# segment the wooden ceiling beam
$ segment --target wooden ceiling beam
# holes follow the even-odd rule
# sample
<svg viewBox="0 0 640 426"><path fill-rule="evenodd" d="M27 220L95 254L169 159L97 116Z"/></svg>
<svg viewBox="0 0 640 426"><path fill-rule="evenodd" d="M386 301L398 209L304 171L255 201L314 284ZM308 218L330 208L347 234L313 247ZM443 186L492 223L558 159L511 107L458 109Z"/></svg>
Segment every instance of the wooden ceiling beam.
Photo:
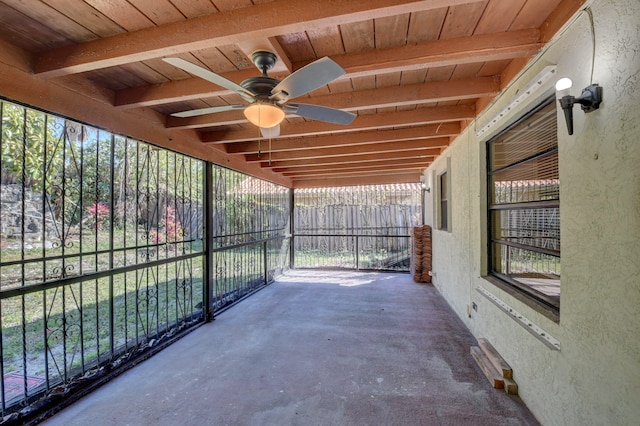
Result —
<svg viewBox="0 0 640 426"><path fill-rule="evenodd" d="M419 170L424 169L431 163L427 162L425 162L418 164L392 165L381 167L363 167L355 169L338 169L334 168L327 170L314 171L312 170L299 170L288 172L283 172L282 175L294 179L301 177L321 176L351 175L356 176L360 174L386 174L390 172L405 172L409 170Z"/></svg>
<svg viewBox="0 0 640 426"><path fill-rule="evenodd" d="M120 109L126 109L140 107L160 105L165 103L182 102L196 99L230 95L234 93L203 79L194 77L180 80L169 81L164 83L140 86L123 89L116 92L114 106ZM260 75L256 68L248 68L241 70L223 74L225 78L238 83L248 78ZM275 73L273 77L279 77ZM241 101L240 95L237 101Z"/></svg>
<svg viewBox="0 0 640 426"><path fill-rule="evenodd" d="M474 105L451 106L424 108L408 111L380 113L360 116L349 126L344 126L316 121L312 121L282 124L280 138L288 138L327 134L336 134L381 129L399 128L409 126L419 126L437 123L457 122L463 120L470 120L476 117ZM251 141L258 139L255 128L250 129L226 130L203 132L201 138L204 143L223 143Z"/></svg>
<svg viewBox="0 0 640 426"><path fill-rule="evenodd" d="M349 78L420 69L479 63L531 56L538 52L544 44L539 42L540 32L535 29L487 34L433 41L390 48L332 56L332 59L344 68Z"/></svg>
<svg viewBox="0 0 640 426"><path fill-rule="evenodd" d="M335 156L327 156L319 158L289 159L269 159L269 154L265 153L260 160L260 164L262 168L307 167L317 165L353 164L367 162L379 162L385 160L392 160L409 159L413 161L416 159L431 159L440 154L442 150L438 148L423 148L421 149L398 150L363 154L355 153L347 155Z"/></svg>
<svg viewBox="0 0 640 426"><path fill-rule="evenodd" d="M398 129L391 129L376 131L334 135L316 136L301 138L275 139L269 145L265 142L253 142L233 143L226 145L226 153L231 154L252 154L264 151L267 146L271 152L276 152L340 147L372 144L376 143L437 138L437 142L433 144L426 140L424 142L425 146L441 147L449 144L442 144L444 138L458 135L461 129L459 123L444 123L444 124Z"/></svg>
<svg viewBox="0 0 640 426"><path fill-rule="evenodd" d="M431 163L432 157L428 157L424 158L419 158L414 160L408 159L388 160L372 161L364 163L346 164L322 165L311 165L304 167L303 171L314 171L337 170L353 170L375 168L378 170L382 170L388 166L402 166L404 165L417 166L421 165L425 167ZM301 167L276 167L271 170L276 173L294 172L295 171L301 169Z"/></svg>
<svg viewBox="0 0 640 426"><path fill-rule="evenodd" d="M538 40L540 35L538 30L533 29L472 36L414 44L398 47L337 55L330 57L345 69L346 75L342 78L352 78L370 75L461 64L476 63L521 57L528 57L538 52L542 45ZM142 107L209 97L227 95L232 93L200 78L188 79L120 90L116 94L115 106L122 108ZM274 77L281 77L305 66L309 61L290 64L283 51L278 55L291 69L285 74L278 67L269 73ZM239 83L244 79L258 75L255 68L223 74L225 78ZM262 45L257 41L239 43L242 49L250 57L251 52ZM270 44L276 51L278 45L269 38Z"/></svg>
<svg viewBox="0 0 640 426"><path fill-rule="evenodd" d="M319 3L306 0L278 0L200 17L103 38L50 50L37 56L34 66L34 73L44 78L50 78L142 61L160 57L225 45L236 44L242 41L267 38L290 33L303 32L311 29L344 24L473 2L479 0L434 0L428 1L406 0L367 0L335 1Z"/></svg>
<svg viewBox="0 0 640 426"><path fill-rule="evenodd" d="M4 40L0 39L0 63L2 63L16 68L24 72L28 72L31 68L33 57L33 55L25 50L14 45Z"/></svg>
<svg viewBox="0 0 640 426"><path fill-rule="evenodd" d="M311 173L311 174L296 176L287 176L294 180L314 178L348 177L357 178L370 175L375 176L383 174L387 176L391 175L411 173L412 172L419 172L425 168L422 167L409 167L401 169L390 169L382 171L378 170L372 170L348 172Z"/></svg>
<svg viewBox="0 0 640 426"><path fill-rule="evenodd" d="M474 99L486 96L496 96L500 89L500 80L496 77L478 77L465 79L430 82L399 87L390 87L327 95L306 98L305 102L348 111L426 104L437 102L457 101L467 99ZM247 122L240 110L185 118L167 117L167 128L179 129L196 128L245 123Z"/></svg>
<svg viewBox="0 0 640 426"><path fill-rule="evenodd" d="M541 41L545 42L549 42L558 31L569 22L570 18L580 10L587 1L585 0L572 0L570 1L561 1L558 5L541 26L540 28L541 34Z"/></svg>
<svg viewBox="0 0 640 426"><path fill-rule="evenodd" d="M367 185L403 183L415 183L419 182L422 175L419 171L410 173L391 175L376 175L355 177L351 176L345 177L311 178L306 179L302 178L294 180L292 188L306 188L327 187Z"/></svg>
<svg viewBox="0 0 640 426"><path fill-rule="evenodd" d="M409 140L394 142L389 142L375 143L364 145L351 145L336 147L274 152L269 153L271 161L292 160L296 160L305 159L310 160L322 158L348 156L369 153L391 153L395 151L423 150L426 148L442 148L448 146L449 138L433 138L435 139L417 140ZM266 153L260 154L248 154L244 157L248 163L265 161Z"/></svg>

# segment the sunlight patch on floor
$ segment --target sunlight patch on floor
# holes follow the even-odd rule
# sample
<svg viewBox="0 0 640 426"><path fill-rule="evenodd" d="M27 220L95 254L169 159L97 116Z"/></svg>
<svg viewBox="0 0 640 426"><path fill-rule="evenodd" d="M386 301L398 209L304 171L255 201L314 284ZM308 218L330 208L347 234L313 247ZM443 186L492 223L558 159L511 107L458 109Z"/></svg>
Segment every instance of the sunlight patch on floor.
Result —
<svg viewBox="0 0 640 426"><path fill-rule="evenodd" d="M286 274L277 278L277 282L297 282L303 284L333 284L347 287L351 287L371 284L377 281L393 279L394 274L381 274L373 272L343 271L305 270L289 270Z"/></svg>

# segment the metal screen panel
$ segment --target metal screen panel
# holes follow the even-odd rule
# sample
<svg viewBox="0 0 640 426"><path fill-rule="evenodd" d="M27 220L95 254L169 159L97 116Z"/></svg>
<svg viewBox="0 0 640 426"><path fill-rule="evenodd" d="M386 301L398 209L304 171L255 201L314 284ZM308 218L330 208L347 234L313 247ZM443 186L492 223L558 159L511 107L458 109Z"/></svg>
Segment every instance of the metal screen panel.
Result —
<svg viewBox="0 0 640 426"><path fill-rule="evenodd" d="M215 271L214 270L213 295L214 309L219 310L238 300L272 281L288 264L288 253L290 225L290 190L284 187L215 165L213 172L213 186L214 190L212 235Z"/></svg>
<svg viewBox="0 0 640 426"><path fill-rule="evenodd" d="M0 363L2 416L57 402L57 395L68 394L168 342L177 335L208 319L214 310L220 310L269 283L289 265L291 203L289 189L253 177L83 124L7 101L0 101L1 132L0 219Z"/></svg>
<svg viewBox="0 0 640 426"><path fill-rule="evenodd" d="M105 365L114 365L176 332L204 319L203 299L204 246L203 242L204 162L67 119L3 100L0 104L1 131L0 232L0 318L2 329L0 341L0 392L3 413L10 412L53 390L66 392L82 381L78 378L103 374Z"/></svg>

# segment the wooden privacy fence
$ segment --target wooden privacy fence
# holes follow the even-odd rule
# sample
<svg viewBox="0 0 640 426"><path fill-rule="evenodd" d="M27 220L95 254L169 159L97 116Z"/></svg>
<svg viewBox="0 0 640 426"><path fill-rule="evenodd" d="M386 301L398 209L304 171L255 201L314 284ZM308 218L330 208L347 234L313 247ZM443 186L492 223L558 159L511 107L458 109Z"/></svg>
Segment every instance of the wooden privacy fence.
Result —
<svg viewBox="0 0 640 426"><path fill-rule="evenodd" d="M295 190L294 195L295 202L293 211L294 229L294 255L296 267L326 267L407 270L410 250L410 229L421 222L421 194L418 184L404 184L402 185L379 185L362 187L316 188L309 190Z"/></svg>

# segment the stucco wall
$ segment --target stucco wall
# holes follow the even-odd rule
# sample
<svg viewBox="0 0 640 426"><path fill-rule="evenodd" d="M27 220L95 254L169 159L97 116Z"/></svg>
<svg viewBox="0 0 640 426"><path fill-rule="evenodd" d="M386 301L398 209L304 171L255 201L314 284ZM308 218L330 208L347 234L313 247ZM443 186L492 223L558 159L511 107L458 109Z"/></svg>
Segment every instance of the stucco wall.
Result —
<svg viewBox="0 0 640 426"><path fill-rule="evenodd" d="M445 170L450 160L452 218L449 231L433 231L433 282L476 336L488 338L512 366L521 397L540 421L546 425L640 425L640 226L640 39L640 2L636 0L595 0L586 4L593 10L596 49L593 64L593 81L604 87L604 101L600 109L587 115L574 106L575 130L573 137L567 134L562 111L558 111L559 162L561 187L561 208L562 264L560 322L556 323L498 288L482 277L486 270L486 218L485 137L476 137L476 131L548 64L557 64L557 75L546 89L548 95L559 76L573 79L572 95L577 95L591 80L592 56L591 26L588 14L582 11L529 67L512 87L454 142L424 174L434 176ZM560 351L549 348L477 291L478 286L486 289L560 342ZM437 193L435 183L426 201L426 208L433 213ZM504 121L506 122L525 111L535 99ZM479 308L468 316L468 307L475 302Z"/></svg>

